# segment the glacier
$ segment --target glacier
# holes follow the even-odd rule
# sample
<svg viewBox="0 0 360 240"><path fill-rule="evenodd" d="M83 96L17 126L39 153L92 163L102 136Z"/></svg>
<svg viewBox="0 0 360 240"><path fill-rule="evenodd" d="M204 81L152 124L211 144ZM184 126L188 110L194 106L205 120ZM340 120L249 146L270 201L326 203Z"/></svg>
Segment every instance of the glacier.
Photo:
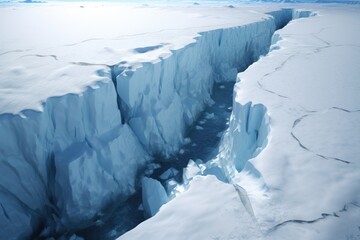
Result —
<svg viewBox="0 0 360 240"><path fill-rule="evenodd" d="M243 70L261 55L267 52L273 32L293 16L293 10L285 9L272 12L273 17L267 16L260 21L246 25L203 32L191 44L177 50L153 63L143 63L138 69L123 61L112 66L95 64L85 70L95 72L101 81L93 77L97 84L89 87L81 94L71 94L47 99L40 112L36 109L22 110L19 114L5 113L1 115L0 133L1 171L1 200L2 211L1 218L2 238L20 238L34 234L46 237L56 233L72 232L90 225L102 215L101 211L115 202L119 204L126 201L135 191L139 173L156 153L166 157L178 151L184 142L185 131L196 119L205 106L211 103L211 93L214 82L234 81L238 72ZM159 46L135 49L137 53L146 53L158 50ZM58 55L39 55L42 61L49 56L55 56L52 63L58 66ZM25 75L27 70L13 70L12 74ZM153 216L152 206L144 208ZM4 56L11 54L5 51ZM4 62L10 58L2 58Z"/></svg>
<svg viewBox="0 0 360 240"><path fill-rule="evenodd" d="M248 183L258 184L261 193L272 185L264 181L268 178L258 157L269 143L269 132L278 130L272 126L275 118L272 103L262 100L253 100L251 93L257 91L250 87L250 93L244 93L246 74L252 71L261 72L251 64L267 53L272 42L270 57L283 48L289 48L292 52L298 42L285 41L289 36L277 30L285 26L293 19L315 15L313 11L289 7L280 9L276 5L260 9L249 6L248 11L226 8L206 8L188 11L184 26L196 18L198 26L173 33L171 29L166 31L156 29L145 34L148 42L142 43L143 37L132 33L107 39L101 39L84 30L86 41L76 36L72 39L57 39L55 47L41 41L20 42L21 50L11 40L11 30L1 25L0 29L5 33L0 55L2 90L0 125L0 197L1 201L0 222L0 238L13 239L59 236L75 237L74 233L100 223L107 212L120 206L127 206L142 185L143 207L148 216L155 216L127 234L123 235L122 239L142 239L140 229L160 221L177 208L192 217L183 216L185 227L199 216L210 226L216 215L204 220L206 211L180 208L178 203L182 201L189 202L193 198L215 212L218 206L212 199L221 199L218 194L224 194L229 207L220 211L225 215L227 211L234 211L233 221L249 228L247 238L260 236L254 221L254 215L260 222L272 222L266 214L259 214L263 208L269 206L267 201L261 204L254 197ZM184 145L189 144L188 129L197 121L208 105L212 104L216 84L234 82L237 78L229 127L222 139L216 159L205 163L198 161L190 162L183 172L185 189L179 189L171 174L161 181L166 181L165 187L157 180L142 176L148 164L158 157L171 160L175 154L182 153ZM338 156L316 145L302 128L305 122L315 118L298 118L292 136L310 150L326 157L345 158L349 156ZM296 89L281 89L276 82L281 76L269 86L262 78L256 83L269 94L288 97L289 93L304 106L310 102L296 95ZM152 16L160 11L162 17L172 14L184 16L184 9L166 9L171 13L165 13L158 9L141 6L139 11ZM99 31L104 34L114 24L102 19ZM314 106L310 101L312 111L321 109L327 103L325 99ZM229 224L225 232L215 233L229 237L235 233ZM44 91L34 95L34 89L43 87L45 75L48 82ZM276 221L280 229L289 224L279 224L286 218L281 216ZM6 10L2 9L2 18L12 18ZM324 48L331 46L326 41L317 39L321 43ZM10 99L14 94L23 94L24 98ZM202 195L209 183L215 187ZM19 84L14 86L6 79L15 79ZM182 32L187 33L175 40L170 39ZM112 238L116 238L123 229L113 232ZM350 100L344 111L356 111L356 107L349 110ZM218 22L210 27L205 25L208 21ZM21 84L25 83L21 92L15 91ZM160 208L167 201L176 195L174 200ZM27 68L16 66L19 60ZM205 118L211 119L215 115L207 113ZM129 14L138 11L128 7ZM198 237L203 238L203 232L199 230ZM81 10L67 7L76 13ZM243 75L236 75L249 67ZM34 79L34 84L23 79ZM269 56L260 58L260 65L265 59ZM240 196L242 205L236 204ZM334 119L342 119L333 113ZM38 73L39 68L47 74ZM160 44L158 39L167 39ZM133 37L136 41L125 40ZM169 236L165 230L163 236ZM181 238L179 234L173 238ZM210 16L203 13L210 12Z"/></svg>

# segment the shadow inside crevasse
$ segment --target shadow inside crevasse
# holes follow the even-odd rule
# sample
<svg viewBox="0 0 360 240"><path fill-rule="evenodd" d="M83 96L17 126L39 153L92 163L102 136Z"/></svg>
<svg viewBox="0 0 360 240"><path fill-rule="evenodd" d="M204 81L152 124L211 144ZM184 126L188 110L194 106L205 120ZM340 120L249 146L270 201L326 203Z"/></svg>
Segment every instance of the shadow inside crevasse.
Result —
<svg viewBox="0 0 360 240"><path fill-rule="evenodd" d="M159 167L150 173L149 177L156 179L165 184L165 180L159 177L167 170L174 167L178 172L174 179L180 183L182 182L182 176L183 170L187 165L190 159L201 159L204 163L216 155L219 143L223 133L227 128L232 109L233 90L234 82L227 82L223 83L214 83L212 98L214 102L212 105L206 106L204 110L199 116L192 126L188 130L186 138L191 140L185 144L179 152L168 159L159 157L153 161ZM103 213L103 216L98 219L93 226L76 232L77 235L91 240L100 239L106 240L114 239L135 227L145 220L144 213L140 206L142 202L141 189L138 189L134 195L130 199L112 206Z"/></svg>

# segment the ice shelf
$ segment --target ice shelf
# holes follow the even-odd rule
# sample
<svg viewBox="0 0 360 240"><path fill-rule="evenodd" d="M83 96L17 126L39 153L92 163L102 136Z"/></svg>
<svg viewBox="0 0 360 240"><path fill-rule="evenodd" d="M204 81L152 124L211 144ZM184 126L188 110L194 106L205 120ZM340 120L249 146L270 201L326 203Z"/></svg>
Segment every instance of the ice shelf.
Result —
<svg viewBox="0 0 360 240"><path fill-rule="evenodd" d="M68 235L95 224L109 208L116 204L124 204L138 190L142 169L157 155L168 157L177 152L186 141L185 136L186 129L193 124L206 105L211 104L212 87L215 82L234 81L238 72L245 70L249 65L268 52L273 33L294 18L309 16L312 12L271 6L258 9L251 6L244 9L224 7L189 7L109 6L89 5L81 7L70 3L59 10L59 6L34 6L28 9L21 7L15 9L1 8L0 32L2 36L0 51L0 92L0 230L0 238L14 239ZM219 166L225 171L223 175L214 170L219 178L235 178L238 171L249 168L248 160L256 156L266 146L269 123L266 103L261 102L239 101L236 93L229 130L223 141L230 143L223 152L228 157L221 160ZM157 180L143 178L144 210L152 217L168 199L165 191ZM140 16L144 16L135 23L116 33L116 28L122 28L124 22ZM17 18L23 19L27 26L16 32ZM43 31L31 32L52 15L51 21L44 25ZM168 26L161 22L164 18L185 20L173 22ZM93 15L94 10L101 12L100 18L95 21ZM61 19L61 11L69 13L69 18ZM270 90L259 80L264 89L277 93L277 90ZM4 22L12 22L16 25L10 27ZM73 25L69 32L63 26ZM127 13L122 16L117 9ZM80 22L70 22L76 17ZM70 37L61 37L66 32ZM225 192L232 190L227 186ZM209 176L204 179L216 179ZM245 220L252 218L246 215Z"/></svg>

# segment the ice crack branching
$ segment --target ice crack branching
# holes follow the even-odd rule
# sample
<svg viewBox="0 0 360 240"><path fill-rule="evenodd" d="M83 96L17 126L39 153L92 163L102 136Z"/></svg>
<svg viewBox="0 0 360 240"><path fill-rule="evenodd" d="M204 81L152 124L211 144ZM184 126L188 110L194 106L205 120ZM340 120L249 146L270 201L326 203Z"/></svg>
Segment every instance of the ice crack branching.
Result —
<svg viewBox="0 0 360 240"><path fill-rule="evenodd" d="M311 220L294 219L288 220L287 220L276 225L270 229L269 229L268 233L271 233L275 231L279 228L286 226L284 225L293 224L312 224L320 221L325 220L332 217L337 217L338 219L340 213L348 211L349 204L350 205L352 205L356 207L360 207L355 203L348 203L344 205L343 208L335 212L331 213L323 213L322 212L321 217Z"/></svg>
<svg viewBox="0 0 360 240"><path fill-rule="evenodd" d="M91 41L104 40L104 38L90 38L92 39L87 39L76 43L68 44L63 45L69 47L71 46L74 46L87 42Z"/></svg>
<svg viewBox="0 0 360 240"><path fill-rule="evenodd" d="M267 73L264 75L263 75L261 79L257 81L258 84L261 89L265 91L275 95L282 98L290 99L290 98L284 95L282 95L273 91L268 89L261 83L264 78L271 75L280 70L285 66L287 62L295 56L295 54L294 54L285 59L281 64L272 71Z"/></svg>
<svg viewBox="0 0 360 240"><path fill-rule="evenodd" d="M297 136L293 132L297 125L304 119L315 114L317 114L325 112L331 110L335 110L342 111L348 113L353 113L360 112L360 110L349 110L344 108L338 107L331 107L327 109L320 111L307 111L308 113L303 115L295 120L293 123L292 129L291 133L290 133L293 139L298 142L299 146L305 150L314 154L322 158L329 160L333 160L341 162L348 164L351 163L350 161L342 159L335 157L330 156L326 156L322 154L316 152L312 150L305 146Z"/></svg>
<svg viewBox="0 0 360 240"><path fill-rule="evenodd" d="M96 63L80 62L70 62L70 64L82 66L103 66L111 68L112 66L106 64Z"/></svg>
<svg viewBox="0 0 360 240"><path fill-rule="evenodd" d="M315 152L311 150L302 144L302 142L295 136L293 132L291 132L291 136L298 142L299 146L305 150L314 154L324 159L330 160L334 160L338 161L348 164L351 162L345 160L334 157L325 156L321 154Z"/></svg>
<svg viewBox="0 0 360 240"><path fill-rule="evenodd" d="M5 55L11 53L15 53L24 52L32 50L33 49L26 49L24 50L18 49L16 50L12 50L1 53L0 52L0 56Z"/></svg>
<svg viewBox="0 0 360 240"><path fill-rule="evenodd" d="M53 58L54 60L58 61L58 57L55 55L49 55L35 54L28 54L30 55L25 55L21 57L27 57L31 56L38 57L42 58L47 57Z"/></svg>
<svg viewBox="0 0 360 240"><path fill-rule="evenodd" d="M302 220L298 219L288 220L276 225L272 228L269 230L269 234L270 233L285 225L292 223L303 224L310 224L315 223L319 221L323 220L329 217L340 217L335 213L330 214L326 213L322 213L321 215L322 215L321 217L311 220Z"/></svg>

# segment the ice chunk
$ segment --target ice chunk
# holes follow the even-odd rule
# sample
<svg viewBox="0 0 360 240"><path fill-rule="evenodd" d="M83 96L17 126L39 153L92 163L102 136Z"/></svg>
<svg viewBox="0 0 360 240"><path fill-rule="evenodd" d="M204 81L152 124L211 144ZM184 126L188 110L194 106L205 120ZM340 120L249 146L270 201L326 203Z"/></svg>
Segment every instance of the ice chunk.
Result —
<svg viewBox="0 0 360 240"><path fill-rule="evenodd" d="M74 234L68 239L71 240L84 240L84 238L80 237L75 234Z"/></svg>
<svg viewBox="0 0 360 240"><path fill-rule="evenodd" d="M142 180L142 197L143 205L145 212L148 217L154 216L159 210L161 206L169 201L168 195L167 194L164 188L159 181L156 180L151 178L144 177Z"/></svg>
<svg viewBox="0 0 360 240"><path fill-rule="evenodd" d="M200 124L202 125L206 123L206 120L202 120L198 122L200 123L198 124Z"/></svg>
<svg viewBox="0 0 360 240"><path fill-rule="evenodd" d="M204 130L204 128L198 125L196 126L196 130Z"/></svg>
<svg viewBox="0 0 360 240"><path fill-rule="evenodd" d="M178 172L179 171L174 168L169 168L169 169L165 171L165 172L160 175L160 179L164 180L175 177L178 173Z"/></svg>
<svg viewBox="0 0 360 240"><path fill-rule="evenodd" d="M174 198L179 191L177 189L179 186L178 182L173 179L170 179L166 181L166 189L168 193L168 195L170 199Z"/></svg>
<svg viewBox="0 0 360 240"><path fill-rule="evenodd" d="M214 113L210 113L206 112L205 118L207 119L211 119L214 118Z"/></svg>
<svg viewBox="0 0 360 240"><path fill-rule="evenodd" d="M145 172L143 173L148 176L149 176L153 174L154 170L158 169L162 166L159 164L155 163L151 163L147 165L146 168Z"/></svg>
<svg viewBox="0 0 360 240"><path fill-rule="evenodd" d="M203 172L206 168L206 166L202 160L200 159L196 159L195 162L200 169L201 169L201 173L203 173Z"/></svg>
<svg viewBox="0 0 360 240"><path fill-rule="evenodd" d="M184 144L188 144L191 143L191 139L189 138L184 138Z"/></svg>
<svg viewBox="0 0 360 240"><path fill-rule="evenodd" d="M212 175L216 176L217 179L221 181L226 183L228 182L227 178L226 178L224 173L221 169L221 168L217 166L213 166L213 167L206 168L204 171L204 175L206 176L208 175Z"/></svg>
<svg viewBox="0 0 360 240"><path fill-rule="evenodd" d="M188 164L186 168L184 168L183 173L183 177L184 185L187 185L194 176L199 175L202 173L201 169L194 161L190 159Z"/></svg>

